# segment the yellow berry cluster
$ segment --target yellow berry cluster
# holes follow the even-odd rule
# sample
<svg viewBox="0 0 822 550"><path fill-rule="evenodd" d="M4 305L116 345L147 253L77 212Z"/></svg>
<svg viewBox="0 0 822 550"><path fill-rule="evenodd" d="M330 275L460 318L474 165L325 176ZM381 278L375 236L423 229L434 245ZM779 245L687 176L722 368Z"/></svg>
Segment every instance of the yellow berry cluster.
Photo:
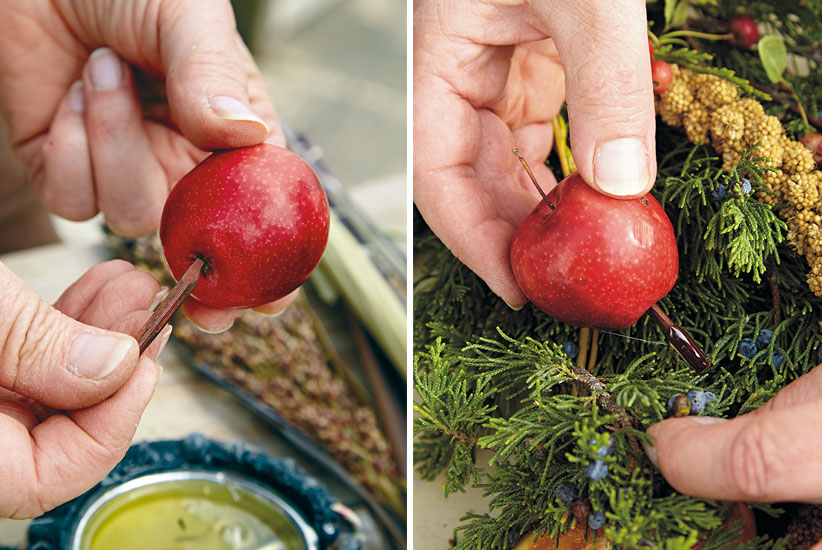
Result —
<svg viewBox="0 0 822 550"><path fill-rule="evenodd" d="M808 260L811 270L807 278L811 291L822 298L822 190L822 172L818 171L811 151L803 145L787 137L779 119L765 114L762 105L753 98L738 98L738 89L732 82L713 75L696 73L674 65L672 82L666 91L656 98L656 110L665 124L684 127L689 140L696 144L708 141L721 156L725 171L736 167L744 151L759 143L752 156L770 158L765 165L775 170L763 173L762 179L776 195L758 191L757 198L765 203L785 205L780 211L788 226L787 242Z"/></svg>

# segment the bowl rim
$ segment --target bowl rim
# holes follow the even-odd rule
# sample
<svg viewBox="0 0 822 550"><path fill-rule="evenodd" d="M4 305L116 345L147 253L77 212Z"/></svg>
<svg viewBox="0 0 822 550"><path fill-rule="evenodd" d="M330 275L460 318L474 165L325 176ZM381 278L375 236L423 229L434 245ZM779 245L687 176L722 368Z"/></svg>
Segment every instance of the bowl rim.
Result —
<svg viewBox="0 0 822 550"><path fill-rule="evenodd" d="M235 486L250 492L259 498L280 508L295 525L305 540L307 550L319 550L319 537L314 529L297 509L273 489L232 472L216 471L200 469L176 469L140 475L122 483L107 487L90 496L79 511L78 518L71 530L68 550L83 550L81 545L84 534L95 514L104 506L118 497L139 488L179 481L203 481L225 486Z"/></svg>

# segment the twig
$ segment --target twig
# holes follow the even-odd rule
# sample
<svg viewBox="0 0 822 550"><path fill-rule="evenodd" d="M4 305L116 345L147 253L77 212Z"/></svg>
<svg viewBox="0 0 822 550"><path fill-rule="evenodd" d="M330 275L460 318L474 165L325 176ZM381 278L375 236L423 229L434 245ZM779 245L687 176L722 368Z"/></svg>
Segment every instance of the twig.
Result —
<svg viewBox="0 0 822 550"><path fill-rule="evenodd" d="M772 85L765 85L753 82L750 82L751 86L770 95L773 100L788 107L793 112L807 119L808 123L818 129L822 129L822 119L811 113L806 112L784 94L782 88Z"/></svg>
<svg viewBox="0 0 822 550"><path fill-rule="evenodd" d="M346 307L346 315L349 325L352 329L355 344L360 356L368 382L373 392L376 409L380 412L381 420L391 444L395 460L402 477L406 476L406 455L407 451L405 421L404 411L394 399L392 390L384 374L381 370L374 353L367 339L364 331L351 307Z"/></svg>
<svg viewBox="0 0 822 550"><path fill-rule="evenodd" d="M769 271L769 280L772 296L772 300L774 313L774 317L773 321L774 327L778 326L781 321L781 298L778 285L776 278L775 271L771 268Z"/></svg>
<svg viewBox="0 0 822 550"><path fill-rule="evenodd" d="M595 367L598 353L598 349L599 329L593 327L591 335L591 348L588 359L588 364L587 371L593 371Z"/></svg>
<svg viewBox="0 0 822 550"><path fill-rule="evenodd" d="M612 395L608 392L605 384L585 369L572 365L570 368L575 380L581 383L588 391L592 395L596 394L596 403L603 410L609 414L617 415L617 423L620 429L636 429L635 419L627 414L622 408L618 406ZM628 434L627 439L632 450L639 454L643 453L640 445L635 436Z"/></svg>

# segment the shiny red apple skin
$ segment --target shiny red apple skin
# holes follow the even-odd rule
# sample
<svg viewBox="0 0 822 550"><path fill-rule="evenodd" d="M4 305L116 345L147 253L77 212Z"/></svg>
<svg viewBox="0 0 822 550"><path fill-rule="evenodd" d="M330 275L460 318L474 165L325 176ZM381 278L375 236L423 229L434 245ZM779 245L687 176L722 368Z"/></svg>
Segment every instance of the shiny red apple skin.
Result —
<svg viewBox="0 0 822 550"><path fill-rule="evenodd" d="M309 165L289 150L268 144L215 152L184 176L170 192L161 219L160 236L167 264L177 280L198 256L206 262L206 267L193 293L194 297L206 305L221 309L254 307L279 299L299 287L318 264L327 242L329 223L329 208L324 190Z"/></svg>
<svg viewBox="0 0 822 550"><path fill-rule="evenodd" d="M588 186L577 172L562 180L548 196L556 208L552 209L542 200L515 232L510 249L511 264L517 282L530 301L545 313L568 324L614 330L632 326L647 309L668 293L676 281L678 270L678 254L673 227L660 204L650 195L635 199L617 199L603 195Z"/></svg>

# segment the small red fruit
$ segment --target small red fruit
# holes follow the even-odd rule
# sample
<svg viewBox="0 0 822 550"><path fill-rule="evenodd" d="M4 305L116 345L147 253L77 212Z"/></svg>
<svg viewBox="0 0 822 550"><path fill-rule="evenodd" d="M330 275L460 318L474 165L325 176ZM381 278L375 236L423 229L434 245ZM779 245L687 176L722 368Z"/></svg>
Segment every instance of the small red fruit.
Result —
<svg viewBox="0 0 822 550"><path fill-rule="evenodd" d="M178 279L197 257L203 259L205 266L193 296L207 305L217 308L240 308L255 307L283 297L301 285L318 263L326 245L329 225L329 210L325 193L312 169L295 154L281 147L263 144L250 147L219 151L208 157L182 178L170 192L162 215L160 235L166 260L173 275Z"/></svg>
<svg viewBox="0 0 822 550"><path fill-rule="evenodd" d="M650 38L648 40L649 54L652 59L655 51L653 44Z"/></svg>
<svg viewBox="0 0 822 550"><path fill-rule="evenodd" d="M553 210L542 200L516 231L511 244L510 257L515 278L526 296L542 311L566 323L605 329L621 329L633 325L645 311L668 293L675 283L678 272L678 254L673 227L660 204L650 195L636 199L618 199L601 194L586 184L577 172L560 182L548 196L555 206Z"/></svg>
<svg viewBox="0 0 822 550"><path fill-rule="evenodd" d="M673 72L670 66L667 62L660 60L653 60L651 63L651 69L653 85L653 92L656 94L662 94L667 90L673 79Z"/></svg>
<svg viewBox="0 0 822 550"><path fill-rule="evenodd" d="M731 40L731 44L744 48L750 48L757 43L760 37L756 21L749 16L744 14L735 16L729 23L729 30L735 36Z"/></svg>

